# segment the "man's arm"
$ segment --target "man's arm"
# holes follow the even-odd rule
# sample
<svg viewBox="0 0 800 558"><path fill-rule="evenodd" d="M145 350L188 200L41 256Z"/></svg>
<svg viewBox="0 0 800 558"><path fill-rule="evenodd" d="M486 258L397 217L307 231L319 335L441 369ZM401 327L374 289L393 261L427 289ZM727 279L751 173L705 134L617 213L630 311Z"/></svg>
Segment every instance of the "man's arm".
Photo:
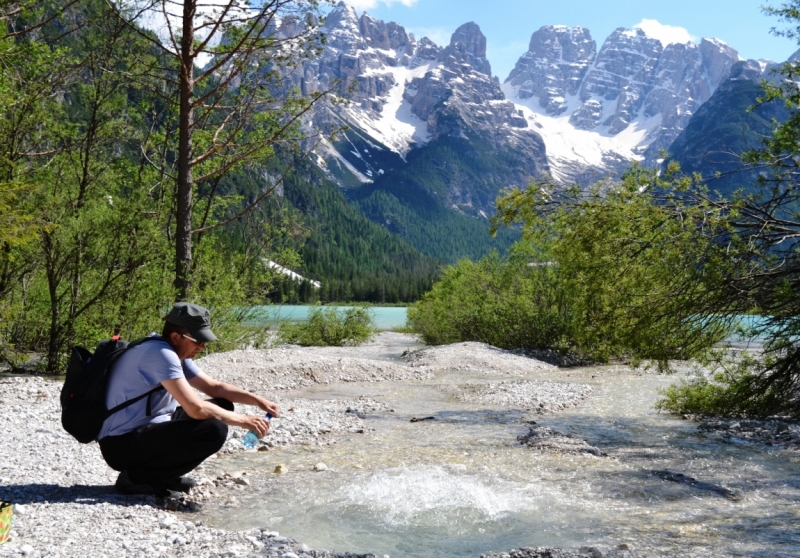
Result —
<svg viewBox="0 0 800 558"><path fill-rule="evenodd" d="M240 403L255 406L275 417L279 417L279 408L276 404L256 395L230 384L216 380L201 372L199 374L188 381L191 386L211 397L216 397L223 398L235 403Z"/></svg>
<svg viewBox="0 0 800 558"><path fill-rule="evenodd" d="M269 422L261 417L245 415L226 410L212 403L202 400L195 392L185 377L161 381L165 389L171 394L190 417L197 420L218 419L228 425L241 427L256 432L260 438L267 434L269 427Z"/></svg>

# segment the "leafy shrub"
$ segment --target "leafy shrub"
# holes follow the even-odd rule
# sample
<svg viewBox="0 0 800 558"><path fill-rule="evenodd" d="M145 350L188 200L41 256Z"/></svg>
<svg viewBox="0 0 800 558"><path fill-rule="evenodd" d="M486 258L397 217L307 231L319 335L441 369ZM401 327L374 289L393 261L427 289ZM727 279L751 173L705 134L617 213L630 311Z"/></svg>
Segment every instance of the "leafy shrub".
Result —
<svg viewBox="0 0 800 558"><path fill-rule="evenodd" d="M465 260L446 269L441 279L421 301L409 308L408 320L414 331L419 332L426 343L436 345L467 341L482 341L501 348L555 348L568 351L568 313L559 312L560 294L551 278L553 271L550 266L527 266L517 258L504 262L495 253L475 263Z"/></svg>
<svg viewBox="0 0 800 558"><path fill-rule="evenodd" d="M362 307L352 307L340 312L336 307L320 308L311 308L308 320L304 322L288 322L281 325L279 331L279 337L282 342L296 344L303 346L330 346L357 345L368 340L374 333L374 322L372 313L369 309Z"/></svg>
<svg viewBox="0 0 800 558"><path fill-rule="evenodd" d="M755 416L764 417L775 414L787 414L797 416L797 396L793 399L787 399L786 394L774 386L766 390L762 389L763 384L769 380L771 366L775 363L768 358L764 362L746 353L733 355L721 351L713 353L710 359L703 362L712 369L710 374L699 374L696 378L673 385L661 391L662 398L655 404L658 409L677 414L685 414L705 416L720 415Z"/></svg>
<svg viewBox="0 0 800 558"><path fill-rule="evenodd" d="M523 236L504 261L494 254L475 263L463 261L445 271L441 280L409 312L409 321L428 343L439 344L463 341L480 341L504 348L553 349L602 363L612 359L652 360L665 369L669 360L697 357L726 335L730 319L705 311L710 285L729 265L709 232L720 226L701 208L665 204L651 193L664 183L655 173L634 167L619 185L599 184L586 192L577 188L560 191L547 184L533 183L526 191L514 190L499 201L497 223L508 225L521 222Z"/></svg>

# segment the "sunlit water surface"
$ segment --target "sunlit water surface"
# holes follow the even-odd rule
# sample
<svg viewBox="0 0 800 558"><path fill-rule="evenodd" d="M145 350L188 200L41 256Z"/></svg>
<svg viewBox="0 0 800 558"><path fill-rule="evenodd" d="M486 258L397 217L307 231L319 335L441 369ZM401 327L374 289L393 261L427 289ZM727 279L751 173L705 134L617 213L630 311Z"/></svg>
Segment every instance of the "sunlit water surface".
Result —
<svg viewBox="0 0 800 558"><path fill-rule="evenodd" d="M250 453L211 462L210 469L250 469L251 476L262 481L241 492L234 506L210 505L200 515L212 525L229 529L270 528L319 549L388 554L393 557L477 557L483 552L529 546L579 547L586 544L611 549L624 541L649 556L800 556L800 455L759 445L729 443L698 431L695 423L679 420L653 410L658 388L674 383L675 378L608 368L572 369L536 376L539 380L588 382L596 391L580 405L562 413L538 416L519 409L462 403L439 386L499 380L473 373L446 373L424 383L321 386L292 395L322 399L363 395L384 401L395 410L368 415L366 433L340 437L333 446L310 446ZM515 437L528 431L528 420L580 437L609 456L541 454L520 445ZM740 493L741 501L732 501L717 493L666 481L650 473L654 470L668 470ZM288 475L271 473L278 462L288 465ZM314 473L313 465L323 461L330 470ZM435 416L435 420L410 423L411 417Z"/></svg>
<svg viewBox="0 0 800 558"><path fill-rule="evenodd" d="M274 324L284 322L307 321L312 310L319 309L319 306L299 305L275 305L273 306L259 306L253 307L254 317L253 322L260 324ZM368 308L373 320L374 327L379 330L387 330L405 327L407 319L407 307L387 307L373 306ZM346 310L353 307L347 306L331 306L342 316Z"/></svg>

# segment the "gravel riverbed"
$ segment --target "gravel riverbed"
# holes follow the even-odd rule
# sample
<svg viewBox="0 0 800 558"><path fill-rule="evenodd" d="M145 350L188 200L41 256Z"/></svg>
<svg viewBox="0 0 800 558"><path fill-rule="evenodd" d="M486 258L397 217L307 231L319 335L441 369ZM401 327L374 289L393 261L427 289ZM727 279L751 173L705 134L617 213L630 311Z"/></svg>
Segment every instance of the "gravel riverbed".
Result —
<svg viewBox="0 0 800 558"><path fill-rule="evenodd" d="M192 512L208 501L227 498L252 484L245 474L213 474L203 465L192 475L200 484L182 499L166 500L151 497L117 495L113 486L118 474L104 463L97 444L79 444L60 428L59 382L34 376L0 376L0 429L3 441L0 465L0 499L15 503L11 539L0 547L0 556L65 557L117 557L194 556L313 558L369 556L307 548L305 544L269 530L228 531L211 528L194 519ZM364 397L323 401L288 397L290 390L322 383L367 382L428 379L435 372L449 369L492 371L504 378L494 386L478 386L456 394L467 401L472 397L496 404L526 407L538 413L553 412L578 404L592 389L582 384L535 381L536 371L554 371L554 366L478 343L465 343L443 347L424 348L412 335L385 332L361 347L323 348L282 347L269 350L245 350L214 354L197 361L208 375L265 395L280 404L282 417L273 420L271 432L254 452L278 445L313 445L336 444L336 438L365 430L364 414L387 408L385 403ZM596 556L595 549L582 549L573 553L552 549L518 549L509 556ZM231 427L227 443L213 459L227 459L244 450L239 439L246 432ZM533 430L524 443L542 448L552 443L552 434ZM795 434L797 425L776 425L782 441ZM574 451L587 451L578 441L570 439ZM605 556L632 556L625 548ZM256 414L257 408L236 409ZM736 424L737 433L745 429L743 424Z"/></svg>

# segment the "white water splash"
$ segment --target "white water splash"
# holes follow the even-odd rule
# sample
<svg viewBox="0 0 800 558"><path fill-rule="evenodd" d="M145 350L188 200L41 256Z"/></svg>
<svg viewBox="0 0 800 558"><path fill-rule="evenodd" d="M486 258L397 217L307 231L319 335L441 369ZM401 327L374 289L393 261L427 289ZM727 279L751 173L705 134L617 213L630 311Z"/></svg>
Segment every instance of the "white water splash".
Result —
<svg viewBox="0 0 800 558"><path fill-rule="evenodd" d="M471 476L462 472L463 466L445 467L413 467L380 472L373 475L362 485L343 488L346 500L353 504L367 507L393 525L411 525L421 523L430 525L432 521L449 522L457 517L478 522L498 520L509 514L534 507L534 495L523 485L495 479L490 481L485 477Z"/></svg>

